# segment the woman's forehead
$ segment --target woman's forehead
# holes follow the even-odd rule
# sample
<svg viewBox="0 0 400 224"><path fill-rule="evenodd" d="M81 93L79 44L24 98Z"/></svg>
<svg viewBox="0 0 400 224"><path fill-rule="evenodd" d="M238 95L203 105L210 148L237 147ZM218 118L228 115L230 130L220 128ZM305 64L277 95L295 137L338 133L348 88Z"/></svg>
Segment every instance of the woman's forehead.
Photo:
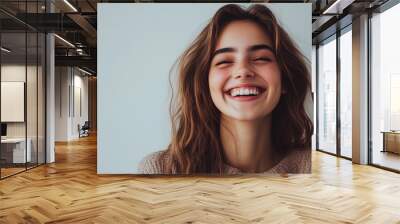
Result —
<svg viewBox="0 0 400 224"><path fill-rule="evenodd" d="M251 45L260 44L266 44L271 46L271 38L266 34L264 29L258 24L254 22L247 20L240 20L231 22L225 26L217 40L216 49L221 48L227 47L236 48L245 48Z"/></svg>

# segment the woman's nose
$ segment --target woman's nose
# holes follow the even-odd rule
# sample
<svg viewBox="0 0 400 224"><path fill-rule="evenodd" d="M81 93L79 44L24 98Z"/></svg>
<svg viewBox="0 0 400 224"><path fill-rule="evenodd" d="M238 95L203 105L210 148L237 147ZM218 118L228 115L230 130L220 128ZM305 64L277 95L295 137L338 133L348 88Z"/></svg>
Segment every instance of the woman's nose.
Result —
<svg viewBox="0 0 400 224"><path fill-rule="evenodd" d="M240 64L239 62L237 69L236 68L233 74L233 77L236 79L246 78L250 78L254 76L254 73L250 67L250 65L246 62L241 62Z"/></svg>

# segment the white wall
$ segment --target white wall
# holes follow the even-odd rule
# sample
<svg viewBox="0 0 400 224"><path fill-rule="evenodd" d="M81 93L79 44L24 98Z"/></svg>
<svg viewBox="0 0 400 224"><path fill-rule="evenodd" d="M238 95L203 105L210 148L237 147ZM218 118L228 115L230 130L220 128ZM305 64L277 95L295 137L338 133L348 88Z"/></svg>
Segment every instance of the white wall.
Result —
<svg viewBox="0 0 400 224"><path fill-rule="evenodd" d="M26 82L26 73L28 76L29 84L35 86L37 81L33 81L32 75L36 76L36 66L28 66L16 64L6 64L1 66L1 81L5 82L10 81ZM36 105L36 88L27 88L28 93L27 94L28 98L27 100L27 104L30 104L31 102L35 102L34 104L28 105L30 108L27 114L27 118L29 123L28 126L28 135L34 131L36 132L36 124L31 124L32 120L36 122L36 113L32 113L32 111L36 111L37 103ZM25 122L7 122L7 137L25 137ZM6 110L8 108L1 108L2 110Z"/></svg>
<svg viewBox="0 0 400 224"><path fill-rule="evenodd" d="M67 141L79 138L78 128L78 124L83 125L84 122L88 120L88 78L81 72L75 68L69 67L56 67L55 88L55 141ZM81 108L81 114L77 105L82 105ZM79 98L79 93L81 97Z"/></svg>
<svg viewBox="0 0 400 224"><path fill-rule="evenodd" d="M74 81L73 86L74 84L74 91L75 96L73 96L74 102L73 101L74 107L73 109L72 107L71 132L72 138L77 138L79 137L79 133L77 128L78 124L83 125L85 121L88 121L88 77L86 76L82 76L83 73L75 69ZM78 72L78 74L75 73Z"/></svg>
<svg viewBox="0 0 400 224"><path fill-rule="evenodd" d="M44 87L42 67L30 66L32 65L25 66L25 64L11 63L13 64L3 64L1 67L1 82L24 82L26 86L26 107L21 108L23 113L26 113L27 117L26 121L20 122L7 122L7 138L24 138L25 134L30 141L32 161L36 162L36 158L39 158L39 163L44 163L44 133L45 135L44 127L45 123L44 118ZM1 108L4 111L10 108ZM39 156L36 155L38 149Z"/></svg>
<svg viewBox="0 0 400 224"><path fill-rule="evenodd" d="M26 69L29 71L33 70L31 66L25 67L25 65L14 64L11 64L7 65L2 65L1 68L1 80L4 81L18 81L25 82ZM25 137L25 122L10 122L12 123L7 123L7 137ZM0 109L4 110L7 108L2 108ZM32 72L28 72L29 75Z"/></svg>
<svg viewBox="0 0 400 224"><path fill-rule="evenodd" d="M25 87L25 82L7 82L1 81L1 108L6 108L3 110L1 110L1 122L24 122L25 118L24 119Z"/></svg>
<svg viewBox="0 0 400 224"><path fill-rule="evenodd" d="M69 114L68 110L69 106L68 99L69 101L68 90L69 82L70 84L68 73L68 67L56 67L55 70L55 141L68 141L68 118Z"/></svg>
<svg viewBox="0 0 400 224"><path fill-rule="evenodd" d="M104 174L109 173L136 173L138 164L143 157L152 152L165 149L170 141L170 123L168 110L170 97L169 72L174 62L205 25L212 16L223 4L158 4L105 4L98 4L98 140L98 173ZM268 4L268 5L308 59L311 60L311 4ZM129 28L121 25L121 21L129 21ZM312 103L308 102L311 108Z"/></svg>

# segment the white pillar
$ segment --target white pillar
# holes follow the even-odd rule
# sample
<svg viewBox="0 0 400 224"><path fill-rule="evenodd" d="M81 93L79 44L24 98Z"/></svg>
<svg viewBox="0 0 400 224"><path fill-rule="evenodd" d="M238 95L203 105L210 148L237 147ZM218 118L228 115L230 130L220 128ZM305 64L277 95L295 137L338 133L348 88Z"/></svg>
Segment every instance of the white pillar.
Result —
<svg viewBox="0 0 400 224"><path fill-rule="evenodd" d="M361 164L368 164L368 38L368 15L364 14L359 17L354 19L352 25L352 65L353 78L352 79L352 93L353 97L352 104L352 159L354 163Z"/></svg>
<svg viewBox="0 0 400 224"><path fill-rule="evenodd" d="M47 40L46 44L47 50L46 54L47 66L47 75L46 79L47 85L47 93L46 91L47 98L46 119L47 123L46 128L47 132L46 139L47 146L46 151L46 163L51 163L55 161L55 147L54 143L55 125L55 74L54 70L55 66L55 57L54 50L55 46L54 41L54 34L47 34L46 39Z"/></svg>
<svg viewBox="0 0 400 224"><path fill-rule="evenodd" d="M55 146L54 142L55 126L55 47L54 34L50 33L46 35L46 97L46 163L50 163L55 162ZM54 7L52 3L48 0L46 5L47 9L47 12L54 12Z"/></svg>

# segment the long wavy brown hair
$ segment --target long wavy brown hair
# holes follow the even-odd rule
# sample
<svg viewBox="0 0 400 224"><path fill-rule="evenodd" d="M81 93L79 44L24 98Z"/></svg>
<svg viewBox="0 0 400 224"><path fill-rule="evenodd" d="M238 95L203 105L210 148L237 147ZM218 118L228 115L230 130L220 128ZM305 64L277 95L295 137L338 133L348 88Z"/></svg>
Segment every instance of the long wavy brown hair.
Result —
<svg viewBox="0 0 400 224"><path fill-rule="evenodd" d="M272 143L275 149L279 149L279 153L285 154L297 149L310 149L313 126L304 109L304 104L306 97L310 92L310 76L308 68L308 62L284 30L278 23L274 15L266 6L258 4L252 5L246 9L234 4L229 4L220 8L201 32L177 61L178 85L177 94L172 98L170 108L172 127L172 138L167 150L159 158L163 165L163 173L178 174L209 173L223 173L225 164L222 144L220 138L220 112L213 103L210 93L208 77L212 55L215 50L216 43L226 25L233 21L248 20L260 25L271 39L274 46L274 52L281 72L283 89L287 92L282 95L278 104L272 113Z"/></svg>

